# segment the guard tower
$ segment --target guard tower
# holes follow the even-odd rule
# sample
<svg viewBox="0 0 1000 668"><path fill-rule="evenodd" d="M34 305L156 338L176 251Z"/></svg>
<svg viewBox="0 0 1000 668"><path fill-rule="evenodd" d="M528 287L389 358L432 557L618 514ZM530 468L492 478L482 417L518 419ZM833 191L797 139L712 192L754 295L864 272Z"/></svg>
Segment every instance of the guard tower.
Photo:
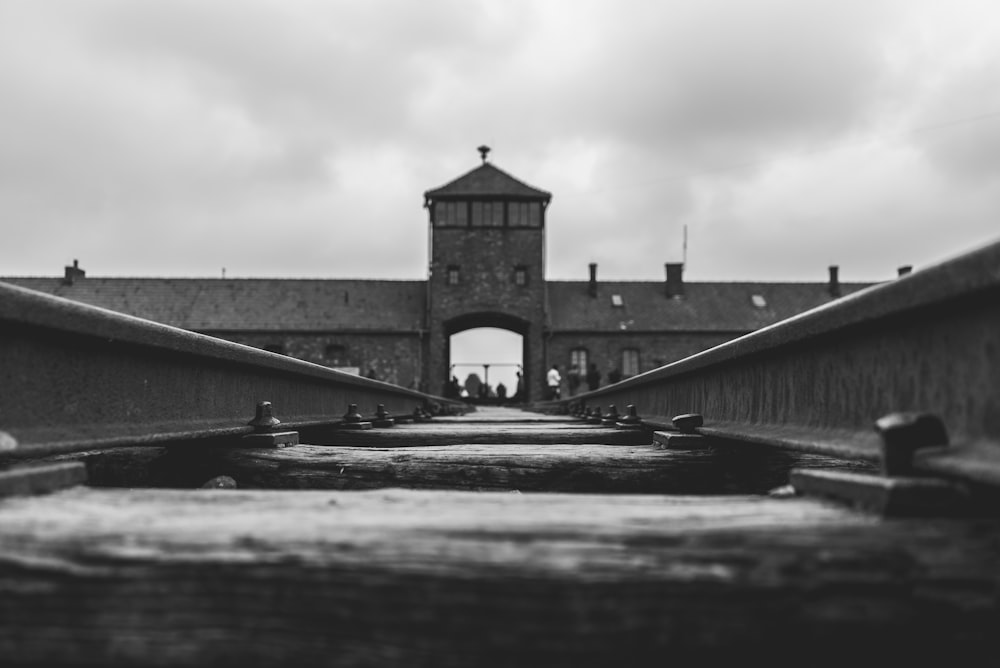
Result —
<svg viewBox="0 0 1000 668"><path fill-rule="evenodd" d="M427 319L429 332L425 374L431 392L443 394L449 378L450 336L465 330L480 327L494 327L516 332L522 336L525 401L542 398L544 375L545 271L545 214L552 194L528 185L488 162L489 146L479 146L483 164L442 186L424 193L425 205L429 213L430 235Z"/></svg>

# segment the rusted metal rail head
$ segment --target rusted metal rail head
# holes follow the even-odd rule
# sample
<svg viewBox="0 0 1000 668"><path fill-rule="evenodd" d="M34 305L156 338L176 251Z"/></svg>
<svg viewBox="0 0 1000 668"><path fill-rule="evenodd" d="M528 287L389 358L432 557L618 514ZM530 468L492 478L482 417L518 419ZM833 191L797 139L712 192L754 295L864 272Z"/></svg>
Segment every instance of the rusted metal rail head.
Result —
<svg viewBox="0 0 1000 668"><path fill-rule="evenodd" d="M148 445L208 438L234 438L289 429L346 426L353 418L378 422L379 413L404 419L464 409L464 404L379 381L359 377L284 356L6 284L0 283L0 461L123 446Z"/></svg>
<svg viewBox="0 0 1000 668"><path fill-rule="evenodd" d="M758 443L880 462L887 474L911 472L953 477L990 486L1000 485L1000 241L843 298L687 358L609 386L549 405L579 416L615 407L623 414L630 405L645 427L670 431L677 430L719 439Z"/></svg>

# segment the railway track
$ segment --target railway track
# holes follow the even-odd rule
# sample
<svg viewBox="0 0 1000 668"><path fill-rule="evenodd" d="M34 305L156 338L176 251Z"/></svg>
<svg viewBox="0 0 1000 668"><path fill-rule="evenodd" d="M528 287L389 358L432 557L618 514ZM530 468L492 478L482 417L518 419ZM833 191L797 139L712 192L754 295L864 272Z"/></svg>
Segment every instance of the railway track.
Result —
<svg viewBox="0 0 1000 668"><path fill-rule="evenodd" d="M464 404L0 283L0 666L259 666L283 663L305 666L647 666L679 660L708 666L750 661L822 663L980 660L993 654L1000 613L1000 242L858 293L672 364L576 397L519 408L470 410Z"/></svg>
<svg viewBox="0 0 1000 668"><path fill-rule="evenodd" d="M35 459L34 467L85 466L88 484L62 480L47 494L9 496L0 502L0 655L3 665L306 665L341 666L662 665L666 657L704 662L810 654L819 660L865 651L907 658L974 656L992 646L998 619L1000 520L967 509L899 516L794 489L795 474L879 475L873 463L778 448L676 438L678 432L595 424L582 417L487 407L474 412L369 429L329 428L289 447L254 447L224 442L109 449Z"/></svg>

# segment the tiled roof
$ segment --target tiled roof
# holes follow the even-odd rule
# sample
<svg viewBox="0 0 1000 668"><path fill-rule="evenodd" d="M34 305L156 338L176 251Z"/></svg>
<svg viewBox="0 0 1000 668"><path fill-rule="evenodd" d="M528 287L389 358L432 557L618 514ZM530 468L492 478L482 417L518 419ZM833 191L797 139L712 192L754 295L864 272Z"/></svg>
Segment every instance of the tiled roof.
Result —
<svg viewBox="0 0 1000 668"><path fill-rule="evenodd" d="M426 200L446 196L512 196L546 200L552 199L550 193L533 187L519 180L490 163L484 163L478 167L446 184L436 189L429 190L424 193Z"/></svg>
<svg viewBox="0 0 1000 668"><path fill-rule="evenodd" d="M1 281L185 329L204 332L249 330L346 331L372 330L385 331L416 331L422 327L426 285L424 281L274 279L81 278L66 286L62 278L8 277Z"/></svg>
<svg viewBox="0 0 1000 668"><path fill-rule="evenodd" d="M587 281L551 281L547 284L551 326L552 331L587 331L600 332L623 331L689 331L748 332L800 313L833 300L825 283L685 282L683 298L668 298L664 282L598 282L596 297L589 297ZM847 295L873 284L841 283L841 295ZM619 295L621 306L615 306L612 302L613 295Z"/></svg>
<svg viewBox="0 0 1000 668"><path fill-rule="evenodd" d="M307 279L78 278L71 286L56 277L7 277L2 281L185 329L204 332L241 331L366 331L411 332L423 328L426 281ZM551 330L555 331L638 332L688 331L746 333L831 301L826 283L684 282L685 295L682 299L667 298L664 282L598 282L596 298L589 297L587 281L551 281L547 283ZM872 284L841 283L841 294L846 295ZM621 306L613 305L612 296L619 295Z"/></svg>

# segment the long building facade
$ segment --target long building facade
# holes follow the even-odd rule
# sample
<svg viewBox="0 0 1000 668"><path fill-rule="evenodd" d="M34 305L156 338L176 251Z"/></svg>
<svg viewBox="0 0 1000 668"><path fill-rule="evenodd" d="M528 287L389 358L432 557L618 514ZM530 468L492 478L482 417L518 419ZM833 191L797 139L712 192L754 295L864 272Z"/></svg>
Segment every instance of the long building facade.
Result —
<svg viewBox="0 0 1000 668"><path fill-rule="evenodd" d="M429 274L426 280L138 278L89 278L76 261L57 277L5 277L0 280L36 290L436 394L449 394L451 335L478 327L497 327L522 335L523 401L545 399L545 371L556 364L567 383L570 368L598 370L603 385L674 361L864 288L870 283L840 283L836 267L829 267L828 281L810 283L685 282L681 263L665 263L664 281L599 281L596 264L590 264L587 281L548 281L545 277L545 227L552 194L521 181L488 161L488 147L479 147L483 164L423 195L430 229Z"/></svg>

